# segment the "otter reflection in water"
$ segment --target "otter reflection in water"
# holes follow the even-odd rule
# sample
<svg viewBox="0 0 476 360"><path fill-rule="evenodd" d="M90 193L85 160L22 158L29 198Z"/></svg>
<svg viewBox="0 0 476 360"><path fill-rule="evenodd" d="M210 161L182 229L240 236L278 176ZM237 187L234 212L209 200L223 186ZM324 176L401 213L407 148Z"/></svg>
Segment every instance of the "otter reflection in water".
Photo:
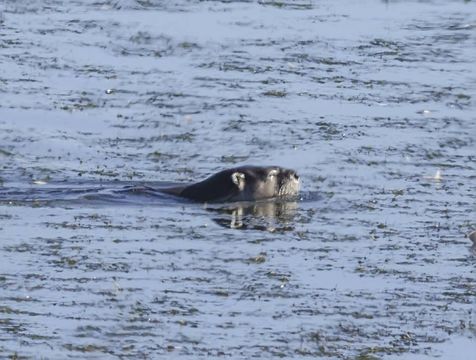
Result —
<svg viewBox="0 0 476 360"><path fill-rule="evenodd" d="M294 219L298 205L297 201L291 201L275 200L273 201L260 201L252 203L248 202L236 203L231 204L224 207L207 207L206 209L217 214L213 219L214 222L223 227L228 228L244 230L258 230L272 232L281 232L294 230Z"/></svg>
<svg viewBox="0 0 476 360"><path fill-rule="evenodd" d="M298 195L300 184L299 177L294 170L287 169L275 166L260 167L256 166L243 166L235 168L221 171L204 180L188 186L178 186L160 190L163 192L201 202L224 202L247 201L254 201L279 197L278 198Z"/></svg>

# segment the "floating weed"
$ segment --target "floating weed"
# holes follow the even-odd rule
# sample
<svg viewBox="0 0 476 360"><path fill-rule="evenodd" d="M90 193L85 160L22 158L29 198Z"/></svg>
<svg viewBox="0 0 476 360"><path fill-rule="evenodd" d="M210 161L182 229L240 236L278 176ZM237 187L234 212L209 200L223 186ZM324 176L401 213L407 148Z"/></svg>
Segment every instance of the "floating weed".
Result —
<svg viewBox="0 0 476 360"><path fill-rule="evenodd" d="M247 262L250 264L261 264L265 262L266 262L266 253L260 253L259 255L249 258L248 258Z"/></svg>
<svg viewBox="0 0 476 360"><path fill-rule="evenodd" d="M69 351L71 351L83 353L92 353L96 352L106 354L111 353L111 349L110 351L107 346L104 345L92 344L79 345L75 344L65 344L63 347Z"/></svg>
<svg viewBox="0 0 476 360"><path fill-rule="evenodd" d="M159 151L155 151L150 153L146 156L150 159L154 161L165 161L174 159L179 157L180 156L176 154L164 153Z"/></svg>
<svg viewBox="0 0 476 360"><path fill-rule="evenodd" d="M220 289L218 289L214 291L214 294L221 297L228 297L230 295L228 291L226 290Z"/></svg>
<svg viewBox="0 0 476 360"><path fill-rule="evenodd" d="M283 90L270 90L263 93L264 96L275 97L286 97L287 95L287 93Z"/></svg>

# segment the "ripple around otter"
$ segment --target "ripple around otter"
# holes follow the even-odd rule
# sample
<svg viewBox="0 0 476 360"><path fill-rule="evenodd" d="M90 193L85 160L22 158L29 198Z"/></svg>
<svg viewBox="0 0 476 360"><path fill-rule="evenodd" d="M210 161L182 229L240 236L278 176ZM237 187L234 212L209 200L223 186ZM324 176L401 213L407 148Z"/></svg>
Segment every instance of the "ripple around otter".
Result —
<svg viewBox="0 0 476 360"><path fill-rule="evenodd" d="M475 176L475 2L462 0L396 1L138 1L134 0L64 1L17 0L0 3L0 359L46 359L231 358L423 359L475 357L468 349L476 338L475 246L469 237L474 232ZM204 205L172 198L145 187L194 182L215 172L244 164L275 164L298 171L303 182L299 200Z"/></svg>
<svg viewBox="0 0 476 360"><path fill-rule="evenodd" d="M37 184L16 184L17 188L8 184L0 189L0 202L4 204L29 205L36 203L50 206L61 205L71 206L90 205L126 205L136 206L181 205L188 203L194 206L192 201L164 193L159 190L183 184L167 182L116 181L106 182L82 181L84 182L69 182ZM317 192L303 192L298 196L276 199L263 200L257 203L275 203L303 201L317 201L323 197ZM210 204L209 206L221 208L228 205L225 203ZM252 205L258 202L238 202L245 205Z"/></svg>

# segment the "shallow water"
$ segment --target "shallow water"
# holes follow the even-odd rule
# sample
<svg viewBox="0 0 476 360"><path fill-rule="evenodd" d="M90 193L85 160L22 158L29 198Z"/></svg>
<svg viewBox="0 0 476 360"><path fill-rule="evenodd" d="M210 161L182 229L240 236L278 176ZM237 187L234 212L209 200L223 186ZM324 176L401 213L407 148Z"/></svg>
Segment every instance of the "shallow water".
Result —
<svg viewBox="0 0 476 360"><path fill-rule="evenodd" d="M466 234L475 229L476 41L476 5L474 1L263 1L259 2L175 1L6 1L0 3L0 256L0 358L90 359L185 358L265 358L396 359L465 358L476 341L476 252ZM205 206L150 193L119 193L124 186L189 182L238 164L277 164L298 170L304 186L300 201Z"/></svg>

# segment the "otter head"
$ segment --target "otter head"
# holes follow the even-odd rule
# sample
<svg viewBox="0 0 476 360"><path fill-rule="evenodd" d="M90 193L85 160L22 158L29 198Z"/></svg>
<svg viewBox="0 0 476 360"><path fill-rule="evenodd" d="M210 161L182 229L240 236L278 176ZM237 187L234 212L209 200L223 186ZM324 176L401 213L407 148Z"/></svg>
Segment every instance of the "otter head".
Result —
<svg viewBox="0 0 476 360"><path fill-rule="evenodd" d="M243 166L239 168L233 169L230 177L237 191L228 201L252 201L276 197L294 196L298 194L300 186L299 177L295 171L274 166L268 167Z"/></svg>
<svg viewBox="0 0 476 360"><path fill-rule="evenodd" d="M165 192L191 199L196 201L207 202L240 201L252 201L266 199L276 197L293 196L298 194L300 185L299 177L295 171L274 166L270 167L245 166L235 168L221 171L202 181L186 186L181 186L164 190Z"/></svg>

